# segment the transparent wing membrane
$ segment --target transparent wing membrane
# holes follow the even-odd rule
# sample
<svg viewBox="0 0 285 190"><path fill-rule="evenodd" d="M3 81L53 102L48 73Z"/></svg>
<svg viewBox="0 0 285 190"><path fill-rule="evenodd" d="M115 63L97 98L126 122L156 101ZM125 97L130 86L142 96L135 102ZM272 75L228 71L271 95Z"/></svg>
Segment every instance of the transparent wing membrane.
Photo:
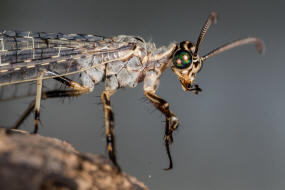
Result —
<svg viewBox="0 0 285 190"><path fill-rule="evenodd" d="M113 55L117 53L115 58L119 57L117 52L134 48L125 43L116 43L109 38L105 38L101 36L86 34L69 34L53 33L31 32L2 31L0 34L0 86L35 80L39 76L39 72L45 70L53 71L61 75L67 75L76 72L80 72L81 67L77 60L97 56L99 60L98 64L109 59L111 54Z"/></svg>

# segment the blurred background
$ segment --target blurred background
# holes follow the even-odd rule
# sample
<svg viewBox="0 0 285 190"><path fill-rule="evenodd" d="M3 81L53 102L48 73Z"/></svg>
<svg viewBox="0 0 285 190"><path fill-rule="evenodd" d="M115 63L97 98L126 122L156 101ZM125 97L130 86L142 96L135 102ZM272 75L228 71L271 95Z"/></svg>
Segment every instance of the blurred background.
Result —
<svg viewBox="0 0 285 190"><path fill-rule="evenodd" d="M8 30L37 31L71 33L92 33L105 36L112 36L122 34L136 35L155 42L157 46L170 44L170 42L188 40L195 42L202 26L211 11L216 11L220 14L218 24L211 27L200 49L200 56L225 43L242 37L255 36L263 39L267 47L265 52L261 57L253 46L245 46L234 49L207 60L196 81L203 90L198 96L183 91L179 82L171 70L167 70L161 77L158 94L169 102L172 110L181 121L181 125L174 135L174 143L171 147L174 160L174 169L170 171L162 170L169 165L163 143L164 125L162 115L149 104L143 101L142 83L133 89L121 89L111 98L115 119L118 161L125 172L135 176L151 189L172 189L219 190L223 189L240 190L280 190L285 188L285 123L284 50L284 34L285 2L281 0L265 1L239 1L219 0L193 1L189 0L139 1L128 0L124 1L66 0L36 0L30 1L0 0L0 28ZM104 88L104 84L99 84L92 93L70 100L51 99L42 102L40 134L70 141L79 151L106 155L105 144L103 111L99 96ZM11 126L28 105L33 97L0 103L0 125ZM32 131L33 127L32 115L21 128Z"/></svg>

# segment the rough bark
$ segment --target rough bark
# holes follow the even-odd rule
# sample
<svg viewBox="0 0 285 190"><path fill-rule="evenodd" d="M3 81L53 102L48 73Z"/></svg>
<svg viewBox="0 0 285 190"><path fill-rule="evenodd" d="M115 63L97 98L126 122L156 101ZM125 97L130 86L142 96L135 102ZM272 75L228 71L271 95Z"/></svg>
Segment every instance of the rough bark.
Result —
<svg viewBox="0 0 285 190"><path fill-rule="evenodd" d="M58 139L36 135L32 135L26 132L18 130L14 130L0 129L0 189L11 190L17 190L21 189L28 190L51 190L94 190L115 190L119 189L134 190L144 190L148 188L143 183L138 181L134 178L124 173L118 173L115 168L109 160L102 156L93 155L88 153L84 154L79 152L68 143Z"/></svg>

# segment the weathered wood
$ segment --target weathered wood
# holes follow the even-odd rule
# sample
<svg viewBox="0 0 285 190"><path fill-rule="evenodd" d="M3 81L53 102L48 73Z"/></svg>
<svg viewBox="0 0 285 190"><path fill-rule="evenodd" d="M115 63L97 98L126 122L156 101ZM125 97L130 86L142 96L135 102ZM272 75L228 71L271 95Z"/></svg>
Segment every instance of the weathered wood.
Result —
<svg viewBox="0 0 285 190"><path fill-rule="evenodd" d="M58 139L36 135L32 135L26 132L18 130L14 130L0 129L0 189L11 190L17 190L21 189L30 190L48 190L46 189L59 190L112 190L122 189L131 190L144 190L148 188L143 183L138 181L134 178L124 173L118 174L115 168L109 160L102 156L93 155L88 153L84 154L79 152L68 143Z"/></svg>

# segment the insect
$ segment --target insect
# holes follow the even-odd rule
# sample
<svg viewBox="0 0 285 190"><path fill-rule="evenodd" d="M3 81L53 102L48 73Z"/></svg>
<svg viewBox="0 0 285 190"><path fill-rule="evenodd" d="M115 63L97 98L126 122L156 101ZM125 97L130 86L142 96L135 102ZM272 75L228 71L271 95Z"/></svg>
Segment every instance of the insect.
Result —
<svg viewBox="0 0 285 190"><path fill-rule="evenodd" d="M143 82L144 93L147 98L166 118L164 143L169 160L169 165L166 170L173 168L173 164L169 146L173 141L173 132L178 128L179 122L175 114L171 111L168 103L156 94L157 89L160 77L166 69L171 68L174 73L180 82L183 90L198 94L201 90L198 85L194 83L195 78L197 74L201 69L205 60L215 55L237 46L248 44L254 44L259 52L263 52L263 42L257 38L251 37L237 40L217 48L205 55L200 57L198 53L201 44L208 29L212 23L217 21L217 14L213 11L207 19L201 31L196 44L189 41L185 41L178 43L171 43L170 45L157 48L153 42L145 42L141 37L123 35L107 38L95 35L70 34L34 32L24 32L4 31L0 33L0 86L12 85L12 84L36 81L36 96L26 110L15 124L13 128L18 128L23 121L27 118L30 113L34 111L34 129L33 133L37 133L39 124L40 114L40 106L41 100L45 100L51 98L60 98L78 96L92 92L96 84L103 81L105 82L105 89L101 94L101 98L103 105L105 120L105 130L108 155L110 159L120 172L120 168L116 158L114 130L114 116L112 111L110 98L119 88L130 87L136 87L139 82ZM42 91L43 80L53 79L70 88L67 90L57 89L46 91ZM72 81L69 76L74 74L80 74L80 78L81 82Z"/></svg>

